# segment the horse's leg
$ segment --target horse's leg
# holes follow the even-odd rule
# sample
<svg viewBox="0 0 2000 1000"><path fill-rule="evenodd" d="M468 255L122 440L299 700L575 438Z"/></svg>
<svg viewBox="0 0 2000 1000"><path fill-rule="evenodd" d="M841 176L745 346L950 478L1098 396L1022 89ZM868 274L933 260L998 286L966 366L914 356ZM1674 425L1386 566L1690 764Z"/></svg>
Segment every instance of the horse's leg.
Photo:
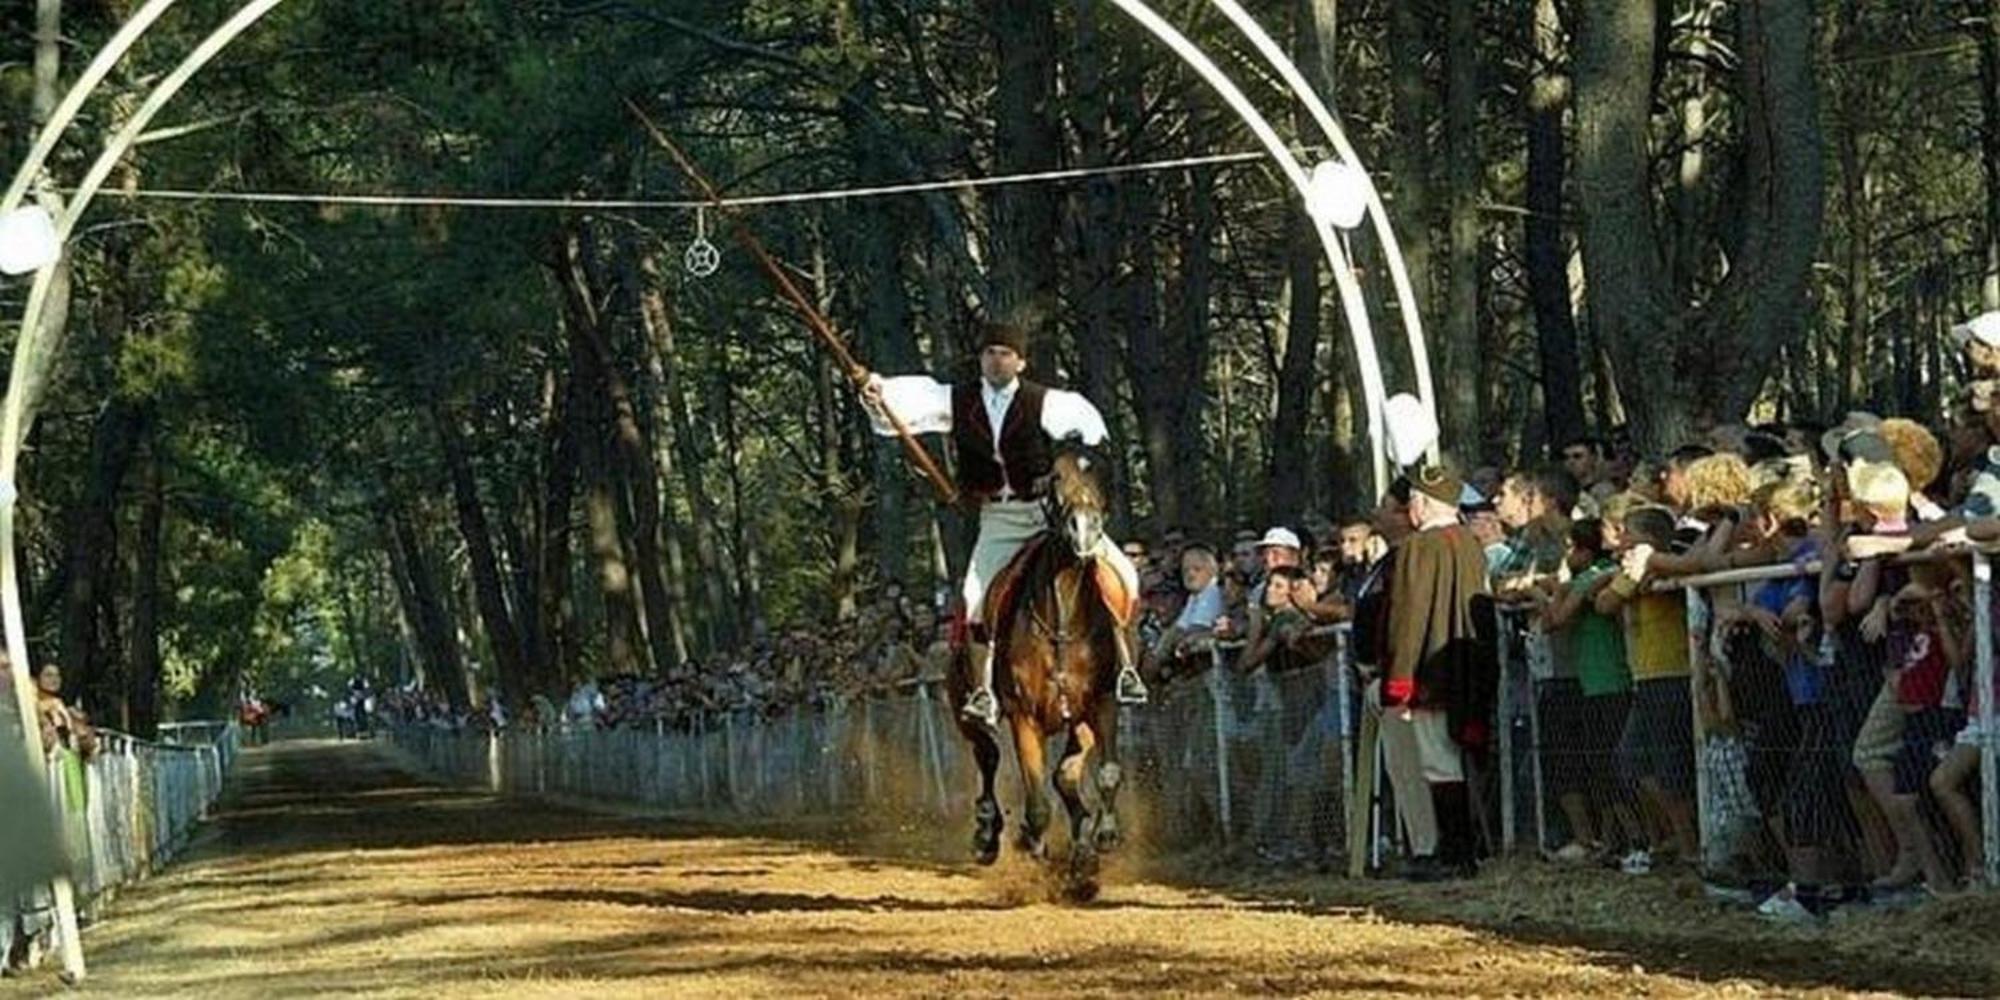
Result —
<svg viewBox="0 0 2000 1000"><path fill-rule="evenodd" d="M977 864L990 865L997 859L1004 822L1003 814L995 794L995 779L1000 756L1000 749L992 733L980 725L966 725L961 727L971 743L981 779L981 787L975 810L975 829L973 843Z"/></svg>
<svg viewBox="0 0 2000 1000"><path fill-rule="evenodd" d="M1056 783L1071 820L1071 843L1067 889L1073 897L1086 900L1095 896L1098 861L1095 837L1096 815L1086 795L1086 783L1090 778L1091 755L1098 742L1089 722L1078 722L1071 728L1064 757L1059 764Z"/></svg>
<svg viewBox="0 0 2000 1000"><path fill-rule="evenodd" d="M1045 832L1048 826L1050 807L1043 787L1047 776L1043 736L1035 720L1024 714L1010 715L1023 790L1024 810L1023 825L1016 844L1022 852L1038 859L1046 858Z"/></svg>
<svg viewBox="0 0 2000 1000"><path fill-rule="evenodd" d="M1117 795L1122 782L1122 767L1118 751L1118 723L1121 707L1113 698L1100 698L1095 712L1097 729L1102 749L1096 773L1096 782L1100 800L1095 832L1096 847L1103 852L1114 850L1123 840L1117 812Z"/></svg>

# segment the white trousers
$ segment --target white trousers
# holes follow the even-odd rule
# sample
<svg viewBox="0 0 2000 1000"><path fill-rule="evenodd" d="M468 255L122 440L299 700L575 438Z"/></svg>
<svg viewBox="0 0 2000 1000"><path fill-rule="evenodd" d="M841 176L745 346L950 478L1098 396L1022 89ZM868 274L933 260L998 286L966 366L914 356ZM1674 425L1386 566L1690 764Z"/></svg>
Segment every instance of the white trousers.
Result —
<svg viewBox="0 0 2000 1000"><path fill-rule="evenodd" d="M984 623L984 601L988 587L1027 542L1047 526L1041 503L1029 501L991 501L981 507L978 538L973 549L961 593L969 623ZM1106 535L1101 536L1092 555L1114 567L1134 597L1138 595L1137 569L1117 544Z"/></svg>

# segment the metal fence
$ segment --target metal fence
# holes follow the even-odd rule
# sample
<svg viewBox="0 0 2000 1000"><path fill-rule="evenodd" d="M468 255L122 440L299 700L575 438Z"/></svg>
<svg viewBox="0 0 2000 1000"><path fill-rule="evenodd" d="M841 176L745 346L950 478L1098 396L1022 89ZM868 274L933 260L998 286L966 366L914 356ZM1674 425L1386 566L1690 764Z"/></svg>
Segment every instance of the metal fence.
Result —
<svg viewBox="0 0 2000 1000"><path fill-rule="evenodd" d="M1668 592L1685 606L1689 664L1681 674L1632 682L1619 691L1588 690L1565 661L1560 642L1517 612L1504 612L1494 754L1472 783L1482 837L1490 850L1629 866L1634 851L1658 865L1675 856L1712 878L1748 880L1879 877L1892 836L1870 796L1869 772L1856 762L1858 727L1881 689L1887 662L1837 635L1812 649L1821 691L1810 698L1785 698L1784 663L1764 663L1718 610L1740 605L1768 580L1818 574L1818 566L1782 566L1676 582ZM394 738L436 773L501 792L631 802L677 811L775 817L869 813L873 818L969 825L975 770L937 685L916 683L893 693L767 716L746 712L712 715L684 728L467 733L421 727L394 728ZM1360 688L1343 629L1325 660L1287 671L1237 671L1234 649L1217 648L1208 668L1157 684L1151 704L1121 711L1119 755L1128 777L1119 807L1128 835L1167 849L1211 848L1291 866L1330 867L1358 846L1368 868L1392 850L1400 835L1379 759L1357 759ZM1939 736L1964 743L1978 760L1950 804L1922 774L1914 778L1916 819L1954 873L2000 886L1993 706L1978 700L1973 738ZM1993 615L1971 616L1976 690L1994 692ZM1971 606L1993 610L1989 557L1971 554ZM1011 748L1003 754L1001 788L1017 788ZM1966 809L1974 810L1976 846L1966 844ZM1002 794L1009 816L1019 816L1018 795ZM1348 839L1350 822L1367 822L1367 835ZM1374 768L1378 781L1355 780Z"/></svg>
<svg viewBox="0 0 2000 1000"><path fill-rule="evenodd" d="M1899 634L1895 623L1870 634L1853 623L1829 630L1811 623L1793 632L1763 628L1754 609L1772 602L1768 588L1801 581L1797 599L1817 602L1818 563L1736 571L1676 582L1686 628L1687 670L1677 677L1632 683L1624 692L1585 695L1560 656L1536 656L1537 635L1521 621L1504 630L1512 643L1502 700L1503 728L1528 749L1518 760L1517 777L1530 788L1521 835L1547 855L1596 840L1612 857L1632 849L1679 855L1676 811L1687 810L1695 865L1711 880L1741 884L1801 883L1894 886L1921 879L2000 887L2000 814L1995 763L2000 747L1992 719L1995 685L1990 554L1921 554L1901 564L1957 565L1971 582L1963 601L1968 662L1932 707L1898 704L1895 681L1922 628Z"/></svg>
<svg viewBox="0 0 2000 1000"><path fill-rule="evenodd" d="M73 865L73 882L82 916L89 920L114 894L116 889L143 878L185 848L198 822L207 816L235 759L238 733L235 724L202 722L162 726L161 743L147 742L113 731L98 729L99 751L76 768L62 750L49 764L49 784L64 825ZM49 949L55 923L52 900L45 890L0 902L0 964L27 965Z"/></svg>
<svg viewBox="0 0 2000 1000"><path fill-rule="evenodd" d="M394 739L438 775L507 793L624 801L679 811L773 817L827 815L863 810L892 821L962 822L969 832L976 768L937 683L913 683L887 694L763 717L745 712L712 714L685 728L462 732L422 725L394 727ZM1173 848L1225 844L1276 859L1329 862L1340 855L1343 827L1343 772L1350 737L1347 674L1339 653L1290 671L1235 672L1232 649L1211 653L1209 668L1157 685L1151 705L1121 710L1118 755L1129 777L1118 804L1127 836ZM1019 816L1018 774L1011 745L1004 741L999 785L1010 816Z"/></svg>

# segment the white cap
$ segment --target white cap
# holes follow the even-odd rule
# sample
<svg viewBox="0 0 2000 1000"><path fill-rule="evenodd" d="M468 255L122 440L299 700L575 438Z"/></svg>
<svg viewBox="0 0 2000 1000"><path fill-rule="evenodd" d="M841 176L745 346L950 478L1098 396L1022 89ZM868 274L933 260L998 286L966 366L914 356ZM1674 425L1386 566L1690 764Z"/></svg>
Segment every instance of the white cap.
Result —
<svg viewBox="0 0 2000 1000"><path fill-rule="evenodd" d="M1283 527L1272 527L1257 544L1258 548L1277 546L1299 549L1304 548L1298 536L1292 531Z"/></svg>
<svg viewBox="0 0 2000 1000"><path fill-rule="evenodd" d="M1951 328L1951 332L1955 342L1963 346L1971 341L1976 340L1988 347L2000 348L2000 311L1989 311Z"/></svg>

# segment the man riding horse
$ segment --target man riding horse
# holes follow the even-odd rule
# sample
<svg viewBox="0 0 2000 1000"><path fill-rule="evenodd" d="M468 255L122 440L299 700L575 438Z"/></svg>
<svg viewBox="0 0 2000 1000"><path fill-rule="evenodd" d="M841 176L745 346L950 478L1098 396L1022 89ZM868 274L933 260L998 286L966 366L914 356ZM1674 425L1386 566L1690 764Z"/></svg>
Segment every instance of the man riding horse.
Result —
<svg viewBox="0 0 2000 1000"><path fill-rule="evenodd" d="M997 729L999 706L993 690L993 641L984 605L989 587L1029 541L1047 529L1042 493L1053 469L1056 442L1074 438L1089 448L1101 444L1108 434L1100 412L1081 394L1049 388L1020 377L1028 363L1026 332L1012 324L988 323L981 328L979 377L948 386L926 376L868 377L862 396L874 413L876 432L888 437L896 433L880 413L893 412L914 433L950 433L956 458L956 478L961 494L979 506L979 531L961 591L970 634L969 649L974 685L960 712L990 729ZM1129 626L1116 629L1119 666L1117 697L1123 703L1143 703L1149 695L1137 669L1136 638ZM1093 556L1115 570L1132 596L1139 592L1136 568L1115 542L1101 535Z"/></svg>

